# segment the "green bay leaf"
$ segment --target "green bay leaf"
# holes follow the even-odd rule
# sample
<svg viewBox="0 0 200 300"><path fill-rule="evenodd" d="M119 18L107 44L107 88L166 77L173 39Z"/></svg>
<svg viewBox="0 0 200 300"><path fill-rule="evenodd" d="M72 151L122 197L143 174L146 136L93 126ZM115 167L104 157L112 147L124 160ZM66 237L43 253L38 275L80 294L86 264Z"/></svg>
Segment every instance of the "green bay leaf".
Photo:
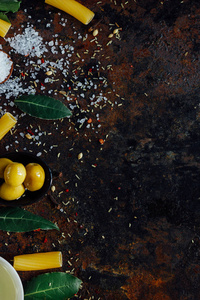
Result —
<svg viewBox="0 0 200 300"><path fill-rule="evenodd" d="M46 300L50 299L53 300L65 300L74 296L78 291L82 282L81 280L74 276L73 275L62 272L54 272L50 273L46 273L38 276L32 279L24 285L24 300L35 300L39 299Z"/></svg>
<svg viewBox="0 0 200 300"><path fill-rule="evenodd" d="M11 208L1 208L0 211L0 230L8 231L9 232L25 232L32 231L38 229L48 230L53 229L59 230L59 228L53 223L37 215L32 214L32 213L21 208L15 208L9 207Z"/></svg>
<svg viewBox="0 0 200 300"><path fill-rule="evenodd" d="M12 12L14 13L18 11L20 7L21 1L13 0L0 0L0 11L8 12Z"/></svg>
<svg viewBox="0 0 200 300"><path fill-rule="evenodd" d="M27 96L22 96L17 99L14 101L17 106L24 112L34 117L35 117L48 120L53 120L60 119L62 118L71 116L71 111L60 101L50 97L43 95L29 95Z"/></svg>

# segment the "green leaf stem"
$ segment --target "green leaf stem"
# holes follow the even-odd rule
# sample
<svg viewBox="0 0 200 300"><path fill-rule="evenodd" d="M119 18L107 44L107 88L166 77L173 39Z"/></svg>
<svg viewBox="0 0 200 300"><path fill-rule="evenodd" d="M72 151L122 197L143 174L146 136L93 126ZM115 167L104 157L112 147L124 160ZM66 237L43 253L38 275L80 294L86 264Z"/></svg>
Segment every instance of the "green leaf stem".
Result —
<svg viewBox="0 0 200 300"><path fill-rule="evenodd" d="M33 300L40 299L45 300L43 299L50 300L65 300L65 299L73 297L78 291L82 282L81 280L74 276L63 272L53 272L51 273L46 273L38 276L34 278L28 282L24 285L24 299L27 300Z"/></svg>
<svg viewBox="0 0 200 300"><path fill-rule="evenodd" d="M53 223L39 216L33 214L21 208L1 208L0 211L0 230L2 230L10 232L25 232L32 231L38 229L48 230L53 229L59 230L59 228Z"/></svg>
<svg viewBox="0 0 200 300"><path fill-rule="evenodd" d="M43 95L30 95L26 96L22 96L19 98L15 100L15 104L24 112L34 117L35 117L48 120L53 120L60 119L66 117L71 116L71 111L61 102L60 101L50 97Z"/></svg>

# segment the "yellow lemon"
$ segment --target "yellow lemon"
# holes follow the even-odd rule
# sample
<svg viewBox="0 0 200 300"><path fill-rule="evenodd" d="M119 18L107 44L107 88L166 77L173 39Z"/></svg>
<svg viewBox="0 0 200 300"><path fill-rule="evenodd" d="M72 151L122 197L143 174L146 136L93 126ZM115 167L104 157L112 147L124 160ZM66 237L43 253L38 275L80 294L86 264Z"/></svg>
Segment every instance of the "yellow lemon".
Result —
<svg viewBox="0 0 200 300"><path fill-rule="evenodd" d="M22 184L18 186L12 186L4 182L0 187L0 197L5 200L12 201L10 200L15 200L22 196L25 191L25 189L23 185Z"/></svg>
<svg viewBox="0 0 200 300"><path fill-rule="evenodd" d="M5 169L4 172L4 179L6 183L12 186L18 186L23 183L24 179L25 181L26 174L26 170L23 164L15 162L11 162L13 163L8 164Z"/></svg>
<svg viewBox="0 0 200 300"><path fill-rule="evenodd" d="M43 186L45 179L45 174L44 170L41 165L40 165L37 163L29 163L26 167L26 177L24 183L25 188L26 188L30 191L34 191L39 190Z"/></svg>
<svg viewBox="0 0 200 300"><path fill-rule="evenodd" d="M10 159L6 158L0 158L0 178L2 178L3 180L4 176L4 171L6 167L9 163L13 163L12 162Z"/></svg>

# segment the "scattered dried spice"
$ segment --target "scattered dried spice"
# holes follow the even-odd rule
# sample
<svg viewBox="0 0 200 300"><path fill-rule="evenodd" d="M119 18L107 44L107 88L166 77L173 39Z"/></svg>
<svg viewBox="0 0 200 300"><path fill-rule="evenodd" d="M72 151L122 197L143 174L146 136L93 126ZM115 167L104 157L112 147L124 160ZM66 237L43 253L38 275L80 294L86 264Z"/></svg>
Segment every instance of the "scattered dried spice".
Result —
<svg viewBox="0 0 200 300"><path fill-rule="evenodd" d="M42 127L34 126L27 130L24 135L29 140L25 150L31 151L38 145L38 156L57 149L57 159L63 159L59 145L47 145L48 136L60 134L65 138L69 138L69 132L78 134L83 132L89 143L93 143L90 133L96 133L95 142L101 135L101 125L100 118L103 123L102 111L108 109L112 109L115 104L117 108L120 100L120 96L115 89L115 82L111 83L107 81L107 73L112 71L112 65L109 64L110 58L110 53L104 55L105 45L101 45L98 40L100 35L98 31L95 27L91 30L92 34L82 36L75 27L71 40L65 40L59 39L59 36L53 35L52 40L44 41L41 35L34 29L32 25L28 24L28 29L23 31L22 35L18 35L7 41L12 48L11 53L13 54L17 53L23 56L23 64L15 67L15 73L19 75L13 80L9 80L8 84L3 84L2 89L0 86L0 94L6 98L9 106L13 106L12 99L21 94L34 94L39 90L41 94L63 97L63 101L68 104L70 109L75 112L74 117L69 120L69 125L66 130L60 131L60 125L62 121L55 122L53 128L47 132L43 132ZM68 188L60 191L52 186L51 194L47 196L55 204L60 213L66 214L66 219L68 223L78 223L70 217L67 208L72 203L76 206L76 198L70 198L73 187L77 188L81 178L80 174L74 174L76 181ZM27 32L31 33L31 37L36 42L34 47L25 50L23 54L17 43L22 40L25 36L27 44ZM60 243L67 238L73 236L70 231L62 235L61 240L52 245L56 248L56 243ZM90 46L83 52L80 45L86 42ZM13 137L19 142L23 136L16 133ZM59 54L61 58L58 62L54 60L54 54ZM83 153L80 153L74 157L80 160L83 158ZM69 265L70 270L72 272L74 265L70 258ZM99 143L103 145L105 140L99 138ZM63 28L66 24L68 20L62 20ZM119 31L111 34L117 38ZM40 76L42 72L45 79L41 81ZM96 168L98 164L94 163L91 167ZM7 150L9 150L14 145L8 145ZM73 153L67 157L74 159ZM57 174L57 178L61 180L62 176ZM71 152L75 149L75 144L73 144ZM51 26L51 21L49 21L47 28ZM51 88L53 82L56 89ZM44 243L49 242L45 237ZM112 91L108 86L112 84ZM19 116L23 120L23 113ZM29 47L32 42L28 40ZM18 132L22 128L18 127ZM115 23L112 28L116 27ZM108 210L111 212L112 208Z"/></svg>
<svg viewBox="0 0 200 300"><path fill-rule="evenodd" d="M99 139L99 142L102 146L105 142L103 139Z"/></svg>
<svg viewBox="0 0 200 300"><path fill-rule="evenodd" d="M78 159L81 160L83 157L83 153L79 153L78 155Z"/></svg>

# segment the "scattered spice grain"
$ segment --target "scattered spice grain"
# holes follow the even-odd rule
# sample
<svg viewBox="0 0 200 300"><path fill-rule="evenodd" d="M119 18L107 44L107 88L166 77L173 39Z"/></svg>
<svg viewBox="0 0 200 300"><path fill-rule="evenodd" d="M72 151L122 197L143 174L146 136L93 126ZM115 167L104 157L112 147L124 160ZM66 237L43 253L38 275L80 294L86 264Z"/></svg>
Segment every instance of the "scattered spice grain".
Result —
<svg viewBox="0 0 200 300"><path fill-rule="evenodd" d="M98 29L96 29L93 31L93 35L94 37L98 35Z"/></svg>
<svg viewBox="0 0 200 300"><path fill-rule="evenodd" d="M78 156L78 160L81 160L83 157L83 153L79 153Z"/></svg>

